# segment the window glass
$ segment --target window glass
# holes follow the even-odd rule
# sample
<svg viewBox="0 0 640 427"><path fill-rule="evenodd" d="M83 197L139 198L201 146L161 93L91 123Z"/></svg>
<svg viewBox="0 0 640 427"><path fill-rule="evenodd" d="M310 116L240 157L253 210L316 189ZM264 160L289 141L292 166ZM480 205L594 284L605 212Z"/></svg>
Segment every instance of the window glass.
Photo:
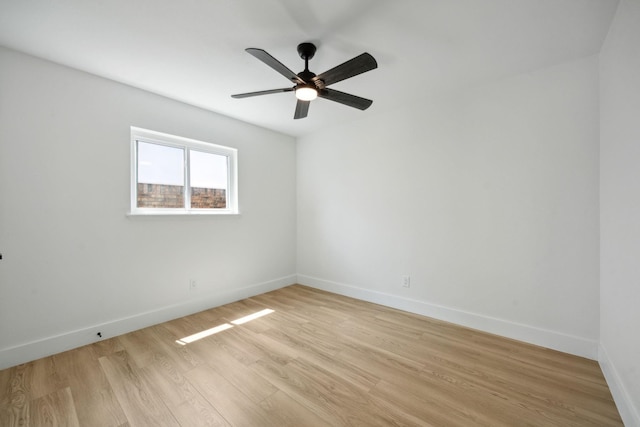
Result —
<svg viewBox="0 0 640 427"><path fill-rule="evenodd" d="M184 208L184 149L138 141L137 146L137 208Z"/></svg>
<svg viewBox="0 0 640 427"><path fill-rule="evenodd" d="M191 208L198 209L223 209L227 207L228 177L228 156L194 150L190 150L190 168Z"/></svg>

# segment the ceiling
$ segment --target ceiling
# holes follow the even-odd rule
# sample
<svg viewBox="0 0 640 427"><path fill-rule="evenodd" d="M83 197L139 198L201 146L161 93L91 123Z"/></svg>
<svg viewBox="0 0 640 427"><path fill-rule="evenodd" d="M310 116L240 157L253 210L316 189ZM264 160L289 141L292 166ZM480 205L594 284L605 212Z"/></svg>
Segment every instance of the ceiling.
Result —
<svg viewBox="0 0 640 427"><path fill-rule="evenodd" d="M318 1L296 0L0 0L0 45L21 51L293 136L301 136L335 125L406 105L418 105L421 100L452 89L468 87L597 53L601 47L617 5L617 0L328 0ZM244 51L248 46L264 49L295 72L301 71L305 65L296 52L297 44L309 40L319 46L309 68L317 74L365 52L372 54L378 62L378 69L335 84L332 88L375 100L366 112L321 99L312 102L307 119L293 120L295 96L292 92L242 99L231 99L231 94L293 86L285 78Z"/></svg>

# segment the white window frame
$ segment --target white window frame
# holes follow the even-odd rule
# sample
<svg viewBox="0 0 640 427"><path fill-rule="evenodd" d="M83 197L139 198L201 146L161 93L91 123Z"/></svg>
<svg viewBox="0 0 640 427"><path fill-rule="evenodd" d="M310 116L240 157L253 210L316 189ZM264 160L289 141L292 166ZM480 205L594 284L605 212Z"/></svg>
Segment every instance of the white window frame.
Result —
<svg viewBox="0 0 640 427"><path fill-rule="evenodd" d="M238 202L237 169L237 149L187 138L135 127L131 127L131 198L129 215L239 215ZM185 208L137 208L137 179L138 173L137 141L167 146L184 150L184 192ZM227 179L227 188L226 192L227 200L227 208L190 208L191 189L189 179L189 149L225 156L228 158Z"/></svg>

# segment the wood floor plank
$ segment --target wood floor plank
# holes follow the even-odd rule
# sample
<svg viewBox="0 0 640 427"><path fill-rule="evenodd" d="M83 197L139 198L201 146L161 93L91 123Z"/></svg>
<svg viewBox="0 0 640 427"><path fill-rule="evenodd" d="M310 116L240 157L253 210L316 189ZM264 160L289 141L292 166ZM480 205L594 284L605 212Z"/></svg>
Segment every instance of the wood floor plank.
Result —
<svg viewBox="0 0 640 427"><path fill-rule="evenodd" d="M225 306L221 306L206 310L187 316L186 318L196 329L186 335L188 335L217 326L224 323L229 322L224 317L222 312L219 310Z"/></svg>
<svg viewBox="0 0 640 427"><path fill-rule="evenodd" d="M327 427L327 420L321 418L310 410L282 391L278 391L262 401L260 405L269 415L274 425L292 427L297 427L301 426L310 427Z"/></svg>
<svg viewBox="0 0 640 427"><path fill-rule="evenodd" d="M522 404L524 400L518 400L518 405L511 405L514 401L513 395L506 393L498 395L487 393L480 393L481 389L474 383L466 382L456 375L450 375L440 370L433 370L428 372L423 372L419 377L420 386L412 390L414 395L420 393L426 388L433 392L437 399L451 406L460 407L459 402L466 402L463 408L463 412L474 424L481 425L511 426L524 423L520 420L527 420L533 417L539 418L545 413L537 410L540 408ZM558 421L558 425L575 425L568 422L570 418L561 419L556 416L552 418ZM547 424L551 418L547 418Z"/></svg>
<svg viewBox="0 0 640 427"><path fill-rule="evenodd" d="M348 363L359 367L369 373L387 381L401 384L406 381L411 381L417 377L423 368L423 365L400 355L395 354L366 343L353 343L340 352L339 357Z"/></svg>
<svg viewBox="0 0 640 427"><path fill-rule="evenodd" d="M197 355L191 351L190 347L177 343L177 340L181 337L177 337L162 325L151 327L149 333L154 341L155 347L161 350L163 355L182 372L186 372L203 363ZM165 358L161 357L157 357L155 362L160 362Z"/></svg>
<svg viewBox="0 0 640 427"><path fill-rule="evenodd" d="M333 372L359 389L368 392L381 380L377 375L360 367L360 364L349 363L339 353L334 356L329 356L322 353L314 353L310 352L304 354L299 357L323 369Z"/></svg>
<svg viewBox="0 0 640 427"><path fill-rule="evenodd" d="M175 366L169 363L157 363L141 369L155 394L165 403L180 425L185 426L225 426L229 425L222 415L199 393Z"/></svg>
<svg viewBox="0 0 640 427"><path fill-rule="evenodd" d="M224 418L233 426L245 426L249 427L270 425L270 418L267 412L261 407L252 402L247 395L216 372L203 366L201 366L187 373L187 378L212 405L217 408Z"/></svg>
<svg viewBox="0 0 640 427"><path fill-rule="evenodd" d="M171 411L182 427L194 426L203 427L232 427L212 405L202 397L202 399L197 399L186 401L179 405L171 407Z"/></svg>
<svg viewBox="0 0 640 427"><path fill-rule="evenodd" d="M113 336L112 338L100 340L91 345L91 348L94 354L98 357L107 356L119 351L124 350L119 339Z"/></svg>
<svg viewBox="0 0 640 427"><path fill-rule="evenodd" d="M229 347L232 340L241 345L253 356L253 360L246 358L239 359L246 364L250 364L261 358L268 358L280 364L286 364L291 360L299 356L298 350L264 334L255 333L244 328L236 328L228 333L216 338L224 341ZM249 363L245 362L249 359Z"/></svg>
<svg viewBox="0 0 640 427"><path fill-rule="evenodd" d="M500 379L494 377L489 373L472 367L468 368L449 369L445 363L427 364L420 376L421 386L416 392L436 379L445 387L444 381L449 382L456 396L472 396L473 401L485 402L486 408L501 408L500 410L492 409L501 414L511 412L520 413L516 418L529 419L535 419L541 424L551 424L550 420L555 419L562 425L563 423L568 425L568 421L561 415L568 415L566 410L558 412L547 404L541 404L536 397L523 392L522 388L511 389L499 385ZM468 375L467 371L474 371L474 375ZM543 423L539 420L546 420Z"/></svg>
<svg viewBox="0 0 640 427"><path fill-rule="evenodd" d="M3 385L4 395L0 409L0 425L9 427L20 426L28 426L30 422L29 408L30 400L30 391L29 387L31 364L27 363L8 369L9 374L1 376L4 380L8 380L8 384Z"/></svg>
<svg viewBox="0 0 640 427"><path fill-rule="evenodd" d="M314 382L318 387L323 387L325 402L331 402L330 408L335 411L344 406L351 408L348 413L343 412L343 418L347 425L354 425L385 426L398 424L405 425L410 421L404 417L404 413L392 409L383 411L375 402L374 398L370 394L355 387L351 382L331 371L319 367L303 359L297 359L291 362L291 370L296 372L305 382L310 383Z"/></svg>
<svg viewBox="0 0 640 427"><path fill-rule="evenodd" d="M269 308L263 304L251 299L246 299L222 307L217 311L224 315L224 319L228 322L231 323L245 317L259 312ZM264 318L259 318L254 321L245 323L245 327L253 331L258 333L263 331L269 327L264 321Z"/></svg>
<svg viewBox="0 0 640 427"><path fill-rule="evenodd" d="M207 340L213 341L223 349L231 354L239 361L246 365L253 363L261 357L263 356L263 352L256 343L254 343L248 338L250 334L239 332L237 328L224 331L224 332L207 338Z"/></svg>
<svg viewBox="0 0 640 427"><path fill-rule="evenodd" d="M111 355L111 351L104 352L105 347L101 345L83 347L59 354L54 356L61 376L65 378L69 385L74 401L78 420L82 426L89 425L95 427L106 427L120 425L126 423L127 419L105 375L99 362L99 355L107 353ZM120 347L111 345L107 347L115 349Z"/></svg>
<svg viewBox="0 0 640 427"><path fill-rule="evenodd" d="M137 426L178 426L179 424L145 379L142 372L136 368L126 351L120 351L108 356L100 357L99 362L129 422Z"/></svg>
<svg viewBox="0 0 640 427"><path fill-rule="evenodd" d="M383 380L372 391L372 395L378 398L383 407L393 409L398 408L418 418L426 424L440 426L462 427L471 426L506 426L496 420L492 423L488 423L485 419L478 418L466 405L462 404L462 399L456 402L447 397L443 397L435 391L424 387L423 392L417 394L409 392L404 386L391 383ZM532 426L537 424L530 424L525 420L514 425L523 426Z"/></svg>
<svg viewBox="0 0 640 427"><path fill-rule="evenodd" d="M34 426L49 427L79 427L80 425L77 417L73 398L69 387L64 388L33 400L30 405L30 425Z"/></svg>
<svg viewBox="0 0 640 427"><path fill-rule="evenodd" d="M201 321L199 319L199 312L185 317L174 319L159 325L173 334L176 339L180 339L189 336L208 328L203 326Z"/></svg>
<svg viewBox="0 0 640 427"><path fill-rule="evenodd" d="M30 367L29 382L30 398L35 399L49 394L66 387L69 384L61 378L57 365L55 357L48 357L46 358L42 358L29 363Z"/></svg>
<svg viewBox="0 0 640 427"><path fill-rule="evenodd" d="M121 336L117 338L120 343L129 356L131 362L136 364L137 367L141 368L153 363L157 360L162 359L167 357L161 344L157 342L151 333L152 327L132 332ZM117 352L117 354L122 352Z"/></svg>
<svg viewBox="0 0 640 427"><path fill-rule="evenodd" d="M273 295L269 293L250 298L251 299L263 304L268 308L276 311L270 316L268 320L273 321L277 320L279 324L295 324L299 325L310 322L310 319L301 312L300 312L297 306L287 299L284 298L279 295Z"/></svg>
<svg viewBox="0 0 640 427"><path fill-rule="evenodd" d="M286 347L296 349L298 355L307 354L322 354L329 357L334 356L340 351L341 347L339 344L331 341L319 339L303 329L282 326L278 328L270 328L265 330L262 335L280 343Z"/></svg>
<svg viewBox="0 0 640 427"><path fill-rule="evenodd" d="M520 398L533 405L536 401L551 410L557 407L561 407L568 411L575 411L574 402L578 402L582 399L589 398L589 407L601 407L600 411L605 411L604 407L611 408L610 398L593 397L589 392L590 384L585 384L581 378L575 378L571 381L566 381L567 377L564 372L559 372L554 376L550 376L549 371L530 364L524 364L518 360L507 360L464 351L460 346L450 343L453 347L446 349L442 345L432 352L439 355L435 362L438 367L452 367L458 375L472 375L476 380L480 378L484 384L498 384L501 390L519 394ZM526 388L522 388L522 384L527 384Z"/></svg>
<svg viewBox="0 0 640 427"><path fill-rule="evenodd" d="M381 411L377 405L373 404L373 399L369 394L355 387L351 383L332 373L300 359L294 359L286 365L286 375L282 375L282 370L277 377L270 376L281 384L281 388L285 388L288 394L325 419L330 413L332 420L328 421L327 425L354 425L383 426L406 423L402 413L394 411ZM278 371L263 369L267 367L259 362L255 364L260 367L263 374L272 375ZM338 409L348 407L348 412Z"/></svg>
<svg viewBox="0 0 640 427"><path fill-rule="evenodd" d="M252 370L248 369L234 358L228 355L224 355L213 362L209 362L208 366L217 372L223 377L237 388L243 391L245 395L254 402L258 404L273 394L278 391L277 387L266 381Z"/></svg>
<svg viewBox="0 0 640 427"><path fill-rule="evenodd" d="M206 369L210 369L216 372L237 388L243 391L248 398L257 404L276 392L278 389L270 383L262 378L240 361L213 341L203 341L194 351L202 353L209 356L206 363Z"/></svg>
<svg viewBox="0 0 640 427"><path fill-rule="evenodd" d="M341 418L341 414L334 412L328 407L323 395L322 389L317 389L313 383L306 382L287 366L276 363L271 360L266 359L264 360L259 360L251 366L253 369L262 376L273 384L279 389L311 411L318 417L326 421L326 425L337 426L346 425Z"/></svg>
<svg viewBox="0 0 640 427"><path fill-rule="evenodd" d="M0 409L9 404L10 402L12 391L11 383L12 373L15 368L10 368L8 369L0 370Z"/></svg>

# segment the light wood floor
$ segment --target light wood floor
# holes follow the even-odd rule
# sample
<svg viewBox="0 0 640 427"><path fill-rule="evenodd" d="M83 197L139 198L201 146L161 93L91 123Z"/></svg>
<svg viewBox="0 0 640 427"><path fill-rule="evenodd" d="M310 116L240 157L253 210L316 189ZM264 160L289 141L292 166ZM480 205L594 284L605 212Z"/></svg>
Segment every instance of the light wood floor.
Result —
<svg viewBox="0 0 640 427"><path fill-rule="evenodd" d="M0 371L0 426L13 426L334 426L351 425L366 426L618 426L622 424L608 388L596 362L415 315L296 285L49 357ZM175 341L226 323L233 327L185 345ZM275 312L240 325L231 324L235 319L269 308Z"/></svg>

